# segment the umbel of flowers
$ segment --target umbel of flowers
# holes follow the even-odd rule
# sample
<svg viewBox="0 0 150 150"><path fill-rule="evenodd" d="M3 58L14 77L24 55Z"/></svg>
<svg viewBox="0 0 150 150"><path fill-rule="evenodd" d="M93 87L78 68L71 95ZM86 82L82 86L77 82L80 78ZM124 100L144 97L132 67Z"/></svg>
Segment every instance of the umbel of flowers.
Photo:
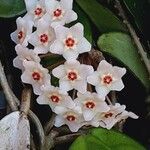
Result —
<svg viewBox="0 0 150 150"><path fill-rule="evenodd" d="M77 132L83 125L91 125L95 127L101 127L110 129L118 122L129 117L136 119L139 117L131 112L125 110L125 105L120 105L118 102L114 105L107 103L106 98L107 94L111 91L121 91L124 87L122 80L123 75L126 73L126 69L115 66L113 66L103 59L95 72L91 65L81 64L77 59L79 54L91 51L91 45L84 36L84 28L82 24L78 23L69 28L65 26L67 24L77 19L77 14L72 10L73 0L25 0L27 13L24 17L20 17L16 20L17 26L17 30L11 34L12 40L17 44L15 48L17 55L13 62L14 66L22 70L21 78L23 83L31 84L33 88L34 94L39 95L36 102L42 105L49 105L52 111L57 114L55 121L55 126L59 127L65 124L69 126L69 129L73 132ZM49 52L61 55L65 58L66 62L63 64L58 66L52 70L52 74L59 79L59 87L54 87L51 83L51 78L48 70L41 65L39 54L45 54ZM71 90L77 90L77 97L74 99L67 93ZM95 92L87 91L87 85L89 84L95 88ZM35 48L29 49L29 43Z"/></svg>

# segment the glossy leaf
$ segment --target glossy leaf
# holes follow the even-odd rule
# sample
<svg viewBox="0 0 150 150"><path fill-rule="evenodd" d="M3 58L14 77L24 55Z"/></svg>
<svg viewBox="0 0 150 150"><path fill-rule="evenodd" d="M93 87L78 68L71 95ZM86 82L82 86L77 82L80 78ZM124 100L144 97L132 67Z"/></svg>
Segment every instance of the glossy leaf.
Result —
<svg viewBox="0 0 150 150"><path fill-rule="evenodd" d="M121 150L145 150L145 148L135 141L129 137L125 135L118 132L112 130L108 130L100 128L96 128L98 129L92 129L90 133L87 135L81 136L77 138L71 146L69 150L79 150L77 149L86 150Z"/></svg>
<svg viewBox="0 0 150 150"><path fill-rule="evenodd" d="M21 14L25 12L25 5L24 0L0 0L0 17L8 18L16 16Z"/></svg>
<svg viewBox="0 0 150 150"><path fill-rule="evenodd" d="M109 9L105 8L101 5L95 0L76 0L76 1L79 5L86 13L94 24L96 25L99 30L99 31L103 32L120 31L126 32L126 29L123 23L112 13Z"/></svg>
<svg viewBox="0 0 150 150"><path fill-rule="evenodd" d="M91 44L92 42L92 31L89 19L87 15L80 7L76 2L74 5L74 11L78 14L78 18L76 22L79 22L83 24L84 28L84 34L87 39Z"/></svg>
<svg viewBox="0 0 150 150"><path fill-rule="evenodd" d="M148 73L144 64L141 60L141 58L138 53L138 51L134 45L129 35L122 33L115 33L115 32L113 33L104 34L99 38L98 43L99 48L102 50L102 51L107 53L116 58L126 65L132 72L143 84L148 90L149 88L149 82Z"/></svg>

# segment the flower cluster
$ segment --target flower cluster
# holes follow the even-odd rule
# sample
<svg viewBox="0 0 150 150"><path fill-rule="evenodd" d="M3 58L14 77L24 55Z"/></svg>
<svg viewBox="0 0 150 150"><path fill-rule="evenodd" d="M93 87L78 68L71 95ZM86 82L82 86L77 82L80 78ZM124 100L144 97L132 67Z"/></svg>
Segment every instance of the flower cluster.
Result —
<svg viewBox="0 0 150 150"><path fill-rule="evenodd" d="M100 126L104 128L110 129L118 122L129 117L134 118L139 118L134 113L126 111L125 106L118 103L114 105L110 104L106 101L107 94L111 91L121 91L124 87L122 80L123 75L126 73L126 69L115 66L113 66L103 59L95 72L91 65L81 64L77 59L79 54L91 51L91 45L84 36L84 28L82 24L78 23L69 28L65 25L77 19L77 14L72 10L73 0L25 0L27 13L23 18L19 17L17 20L17 30L11 34L11 38L17 45L15 49L18 56L13 61L14 66L22 70L21 78L23 83L31 84L34 92L38 96L37 103L49 105L52 111L57 114L55 121L55 126L59 127L65 124L69 126L70 130L75 133L78 129L85 125L91 125L98 128ZM40 64L40 59L39 55L48 53L49 52L56 54L62 55L66 61L64 64L58 66L52 70L52 75L59 79L59 87L54 87L51 83L49 71ZM73 94L77 90L77 96L71 97L68 93L70 90ZM95 92L89 91L87 87L89 84ZM33 45L33 49L29 49L29 45Z"/></svg>

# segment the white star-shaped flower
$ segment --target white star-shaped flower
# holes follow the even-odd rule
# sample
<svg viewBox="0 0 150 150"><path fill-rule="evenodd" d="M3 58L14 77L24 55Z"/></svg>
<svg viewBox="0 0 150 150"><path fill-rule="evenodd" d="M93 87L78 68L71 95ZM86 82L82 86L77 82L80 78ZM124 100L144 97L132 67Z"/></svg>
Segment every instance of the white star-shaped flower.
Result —
<svg viewBox="0 0 150 150"><path fill-rule="evenodd" d="M56 77L60 79L59 81L60 89L65 90L63 91L68 91L74 89L75 89L82 93L85 93L87 89L87 76L88 76L94 72L93 67L88 65L80 64L79 61L75 60L68 60L70 61L66 61L64 65L61 65L52 70L52 74Z"/></svg>
<svg viewBox="0 0 150 150"><path fill-rule="evenodd" d="M73 0L63 0L59 1L55 0L45 0L46 10L47 13L42 17L53 26L56 27L54 26L60 25L64 25L73 21L77 19L77 14L72 10Z"/></svg>
<svg viewBox="0 0 150 150"><path fill-rule="evenodd" d="M118 103L117 103L113 106L114 105L109 105L110 109L108 112L102 113L98 113L95 118L91 121L91 123L93 126L97 126L98 127L99 125L104 128L111 129L116 123L122 121L120 120L127 119L129 117L134 118L132 119L137 119L138 117L137 115L131 112L129 112L125 110L126 106L125 105L121 105Z"/></svg>
<svg viewBox="0 0 150 150"><path fill-rule="evenodd" d="M41 86L45 85L49 85L50 83L50 75L48 74L48 70L44 68L38 63L31 61L24 61L23 64L25 68L25 70L21 76L22 82L30 84L33 86L33 90L36 95L40 95L42 93L41 88Z"/></svg>
<svg viewBox="0 0 150 150"><path fill-rule="evenodd" d="M53 28L51 27L50 26L47 22L42 19L41 18L38 22L37 26L37 30L31 34L29 41L29 43L31 43L34 47L34 49L35 53L40 54L44 54L48 52L50 46L53 42L55 38L55 34Z"/></svg>
<svg viewBox="0 0 150 150"><path fill-rule="evenodd" d="M57 87L55 87L48 85L50 86L44 86L41 88L42 92L42 94L37 98L37 102L40 104L46 104L50 106L52 110L53 112L55 108L57 106L71 107L69 108L71 108L75 106L74 102L73 101L69 95L68 97L68 93L61 90Z"/></svg>
<svg viewBox="0 0 150 150"><path fill-rule="evenodd" d="M55 112L58 114L55 119L55 124L53 124L57 127L59 127L66 124L72 132L77 132L79 129L80 128L84 125L86 124L82 115L82 112L80 107L76 106L74 108L70 108L58 106L55 107Z"/></svg>
<svg viewBox="0 0 150 150"><path fill-rule="evenodd" d="M95 93L85 92L87 93L82 94L78 92L77 96L78 94L78 96L74 101L76 104L82 108L82 110L85 121L89 121L93 119L94 116L98 113L106 112L109 111L110 108L109 107L105 101L99 98L99 95Z"/></svg>
<svg viewBox="0 0 150 150"><path fill-rule="evenodd" d="M92 75L88 76L87 80L88 82L89 83L95 86L97 93L102 97L106 96L109 92L113 90L116 91L121 91L124 87L124 85L121 78L122 78L122 76L126 73L126 69L125 68L121 68L116 66L113 66L104 60L102 60L99 65L97 69L97 71L95 71Z"/></svg>
<svg viewBox="0 0 150 150"><path fill-rule="evenodd" d="M33 20L34 22L34 26L37 26L38 21L44 16L46 12L45 5L45 0L25 0L26 10L27 8L27 13L24 17L27 19L25 20Z"/></svg>
<svg viewBox="0 0 150 150"><path fill-rule="evenodd" d="M12 40L17 44L22 44L23 46L27 46L28 44L28 40L32 32L33 24L33 22L29 20L27 22L24 18L18 17L20 18L17 18L16 22L17 26L17 30L10 35Z"/></svg>
<svg viewBox="0 0 150 150"><path fill-rule="evenodd" d="M75 59L77 58L79 54L90 51L91 49L91 45L84 36L83 33L83 25L80 23L78 23L76 24L70 28L69 28L62 26L57 26L55 29L56 39L53 44L52 44L50 48L50 52L57 54L63 55L63 57L67 60L71 59Z"/></svg>
<svg viewBox="0 0 150 150"><path fill-rule="evenodd" d="M26 61L24 60L29 61L33 61L39 63L40 61L40 57L36 54L35 54L33 50L27 48L19 44L15 47L16 52L18 56L15 58L14 57L13 63L14 67L18 68L22 70L24 70L23 61Z"/></svg>

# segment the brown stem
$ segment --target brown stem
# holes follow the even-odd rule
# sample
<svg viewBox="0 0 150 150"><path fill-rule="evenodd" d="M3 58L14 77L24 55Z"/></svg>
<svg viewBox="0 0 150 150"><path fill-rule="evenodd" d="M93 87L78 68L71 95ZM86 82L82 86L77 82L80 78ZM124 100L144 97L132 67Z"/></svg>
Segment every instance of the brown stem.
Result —
<svg viewBox="0 0 150 150"><path fill-rule="evenodd" d="M74 140L81 135L84 135L81 133L72 133L74 134L70 134L62 136L55 138L55 145L65 143L70 142Z"/></svg>
<svg viewBox="0 0 150 150"><path fill-rule="evenodd" d="M44 130L46 135L48 135L50 131L54 125L54 121L55 121L56 114L53 113L48 123L45 125Z"/></svg>
<svg viewBox="0 0 150 150"><path fill-rule="evenodd" d="M40 147L43 147L45 140L45 136L43 128L40 121L36 115L30 110L29 110L28 114L31 119L35 125L37 129L39 135Z"/></svg>
<svg viewBox="0 0 150 150"><path fill-rule="evenodd" d="M27 115L30 108L31 92L32 92L30 87L25 87L22 92L22 98L20 111L22 112L26 115Z"/></svg>
<svg viewBox="0 0 150 150"><path fill-rule="evenodd" d="M47 69L50 70L51 70L64 63L66 61L63 61L65 60L61 61L52 65L48 66Z"/></svg>
<svg viewBox="0 0 150 150"><path fill-rule="evenodd" d="M5 75L4 70L2 66L1 61L0 62L0 82L3 89L4 93L6 97L7 102L9 105L12 111L17 111L18 110L17 105L14 100L14 96L12 96L12 92L9 86Z"/></svg>
<svg viewBox="0 0 150 150"><path fill-rule="evenodd" d="M132 26L129 22L127 17L119 0L115 0L116 4L116 6L115 6L119 11L120 15L124 21L124 22L126 25L131 35L131 36L133 39L137 48L138 48L139 54L140 54L145 65L148 71L148 72L150 76L150 62L148 58L147 57L146 52L145 52L143 47L135 31Z"/></svg>
<svg viewBox="0 0 150 150"><path fill-rule="evenodd" d="M44 54L39 55L39 56L41 59L46 57L57 56L59 55L55 54L48 52L50 53Z"/></svg>
<svg viewBox="0 0 150 150"><path fill-rule="evenodd" d="M107 96L106 95L106 99L109 105L112 105L112 103L109 97Z"/></svg>

